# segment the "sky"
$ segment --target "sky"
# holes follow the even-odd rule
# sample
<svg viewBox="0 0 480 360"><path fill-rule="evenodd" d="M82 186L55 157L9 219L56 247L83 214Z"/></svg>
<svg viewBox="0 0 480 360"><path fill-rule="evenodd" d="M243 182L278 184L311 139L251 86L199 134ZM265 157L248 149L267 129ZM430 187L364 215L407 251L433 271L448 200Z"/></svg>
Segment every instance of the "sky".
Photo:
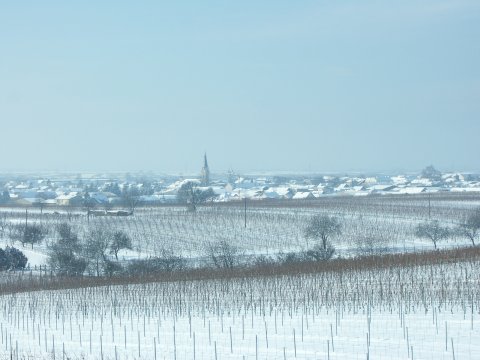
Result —
<svg viewBox="0 0 480 360"><path fill-rule="evenodd" d="M212 172L290 171L295 172L376 172L415 171L431 164L443 171L480 171L480 2L476 0L334 1L247 0L243 1L14 1L0 0L0 171L112 171L147 171L182 174L199 172L206 151Z"/></svg>

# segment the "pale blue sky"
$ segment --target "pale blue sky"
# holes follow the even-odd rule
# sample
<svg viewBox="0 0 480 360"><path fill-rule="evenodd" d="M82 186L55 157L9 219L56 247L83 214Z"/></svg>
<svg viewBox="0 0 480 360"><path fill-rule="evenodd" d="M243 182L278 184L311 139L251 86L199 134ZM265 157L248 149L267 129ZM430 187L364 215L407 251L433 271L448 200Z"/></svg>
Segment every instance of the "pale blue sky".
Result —
<svg viewBox="0 0 480 360"><path fill-rule="evenodd" d="M203 152L207 151L212 171L308 171L329 172L417 170L431 163L442 170L463 170L480 171L480 2L456 0L406 1L130 1L0 1L0 170L132 171L147 170L180 173L197 172L201 165Z"/></svg>

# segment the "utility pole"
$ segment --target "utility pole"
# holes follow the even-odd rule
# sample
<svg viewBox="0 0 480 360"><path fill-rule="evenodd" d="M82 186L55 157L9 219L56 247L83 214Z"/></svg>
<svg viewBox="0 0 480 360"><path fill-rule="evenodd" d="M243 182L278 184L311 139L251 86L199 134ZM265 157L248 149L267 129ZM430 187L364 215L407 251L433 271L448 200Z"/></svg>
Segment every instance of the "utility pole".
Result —
<svg viewBox="0 0 480 360"><path fill-rule="evenodd" d="M29 210L25 209L25 228L24 230L22 242L26 240L27 235L28 223L28 211ZM33 244L32 242L32 246L33 248Z"/></svg>
<svg viewBox="0 0 480 360"><path fill-rule="evenodd" d="M247 199L245 196L244 201L244 226L246 229L247 225Z"/></svg>
<svg viewBox="0 0 480 360"><path fill-rule="evenodd" d="M431 218L431 193L429 193L428 196L428 215L430 221Z"/></svg>

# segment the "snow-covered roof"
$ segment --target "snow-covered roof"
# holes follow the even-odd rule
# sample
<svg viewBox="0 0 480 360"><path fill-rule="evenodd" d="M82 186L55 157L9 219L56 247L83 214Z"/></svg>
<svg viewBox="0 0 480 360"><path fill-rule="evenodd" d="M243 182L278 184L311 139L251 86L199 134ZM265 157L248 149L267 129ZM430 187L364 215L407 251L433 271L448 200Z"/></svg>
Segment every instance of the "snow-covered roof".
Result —
<svg viewBox="0 0 480 360"><path fill-rule="evenodd" d="M301 199L312 199L316 197L310 192L298 192L291 198L296 200Z"/></svg>
<svg viewBox="0 0 480 360"><path fill-rule="evenodd" d="M480 192L480 187L454 187L450 189L450 191L455 192Z"/></svg>
<svg viewBox="0 0 480 360"><path fill-rule="evenodd" d="M70 200L80 195L76 192L71 192L71 193L59 195L56 199L59 200Z"/></svg>
<svg viewBox="0 0 480 360"><path fill-rule="evenodd" d="M412 182L410 183L417 185L430 186L432 185L432 181L430 179L424 178L419 178L412 180Z"/></svg>
<svg viewBox="0 0 480 360"><path fill-rule="evenodd" d="M18 184L20 185L16 185L15 188L16 189L21 189L19 190L24 189L29 189L30 187L28 185L24 184Z"/></svg>
<svg viewBox="0 0 480 360"><path fill-rule="evenodd" d="M397 176L392 176L391 179L394 184L398 184L398 185L402 184L406 184L408 182L407 178L403 175L399 175Z"/></svg>
<svg viewBox="0 0 480 360"><path fill-rule="evenodd" d="M397 193L402 194L418 194L424 192L426 188L424 187L406 187L404 188L399 188L397 191Z"/></svg>
<svg viewBox="0 0 480 360"><path fill-rule="evenodd" d="M370 186L369 189L379 191L384 191L393 187L394 186L390 185L376 184L377 185Z"/></svg>
<svg viewBox="0 0 480 360"><path fill-rule="evenodd" d="M261 188L257 188L257 192L261 192L264 196L265 198L276 199L286 198L290 198L292 193L288 188L278 187L273 187L263 190Z"/></svg>

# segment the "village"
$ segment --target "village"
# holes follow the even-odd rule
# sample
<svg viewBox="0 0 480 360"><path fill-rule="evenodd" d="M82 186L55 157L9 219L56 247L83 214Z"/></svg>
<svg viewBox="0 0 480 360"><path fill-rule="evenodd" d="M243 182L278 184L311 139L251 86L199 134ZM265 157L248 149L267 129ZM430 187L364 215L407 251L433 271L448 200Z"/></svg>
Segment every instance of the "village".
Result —
<svg viewBox="0 0 480 360"><path fill-rule="evenodd" d="M322 197L341 196L408 195L445 192L480 192L480 174L454 172L442 173L431 166L426 167L420 174L402 174L340 175L336 174L320 175L304 175L300 174L286 175L240 175L233 172L211 174L206 156L199 176L193 176L141 174L135 177L130 174L109 176L93 174L61 175L50 174L46 176L38 175L0 175L0 206L36 206L41 208L50 206L101 207L113 214L112 208L124 206L175 204L180 202L179 192L185 184L193 184L198 191L210 191L212 195L207 200L213 202L222 202L239 201L244 199L255 200L314 200ZM129 215L123 212L119 215Z"/></svg>

